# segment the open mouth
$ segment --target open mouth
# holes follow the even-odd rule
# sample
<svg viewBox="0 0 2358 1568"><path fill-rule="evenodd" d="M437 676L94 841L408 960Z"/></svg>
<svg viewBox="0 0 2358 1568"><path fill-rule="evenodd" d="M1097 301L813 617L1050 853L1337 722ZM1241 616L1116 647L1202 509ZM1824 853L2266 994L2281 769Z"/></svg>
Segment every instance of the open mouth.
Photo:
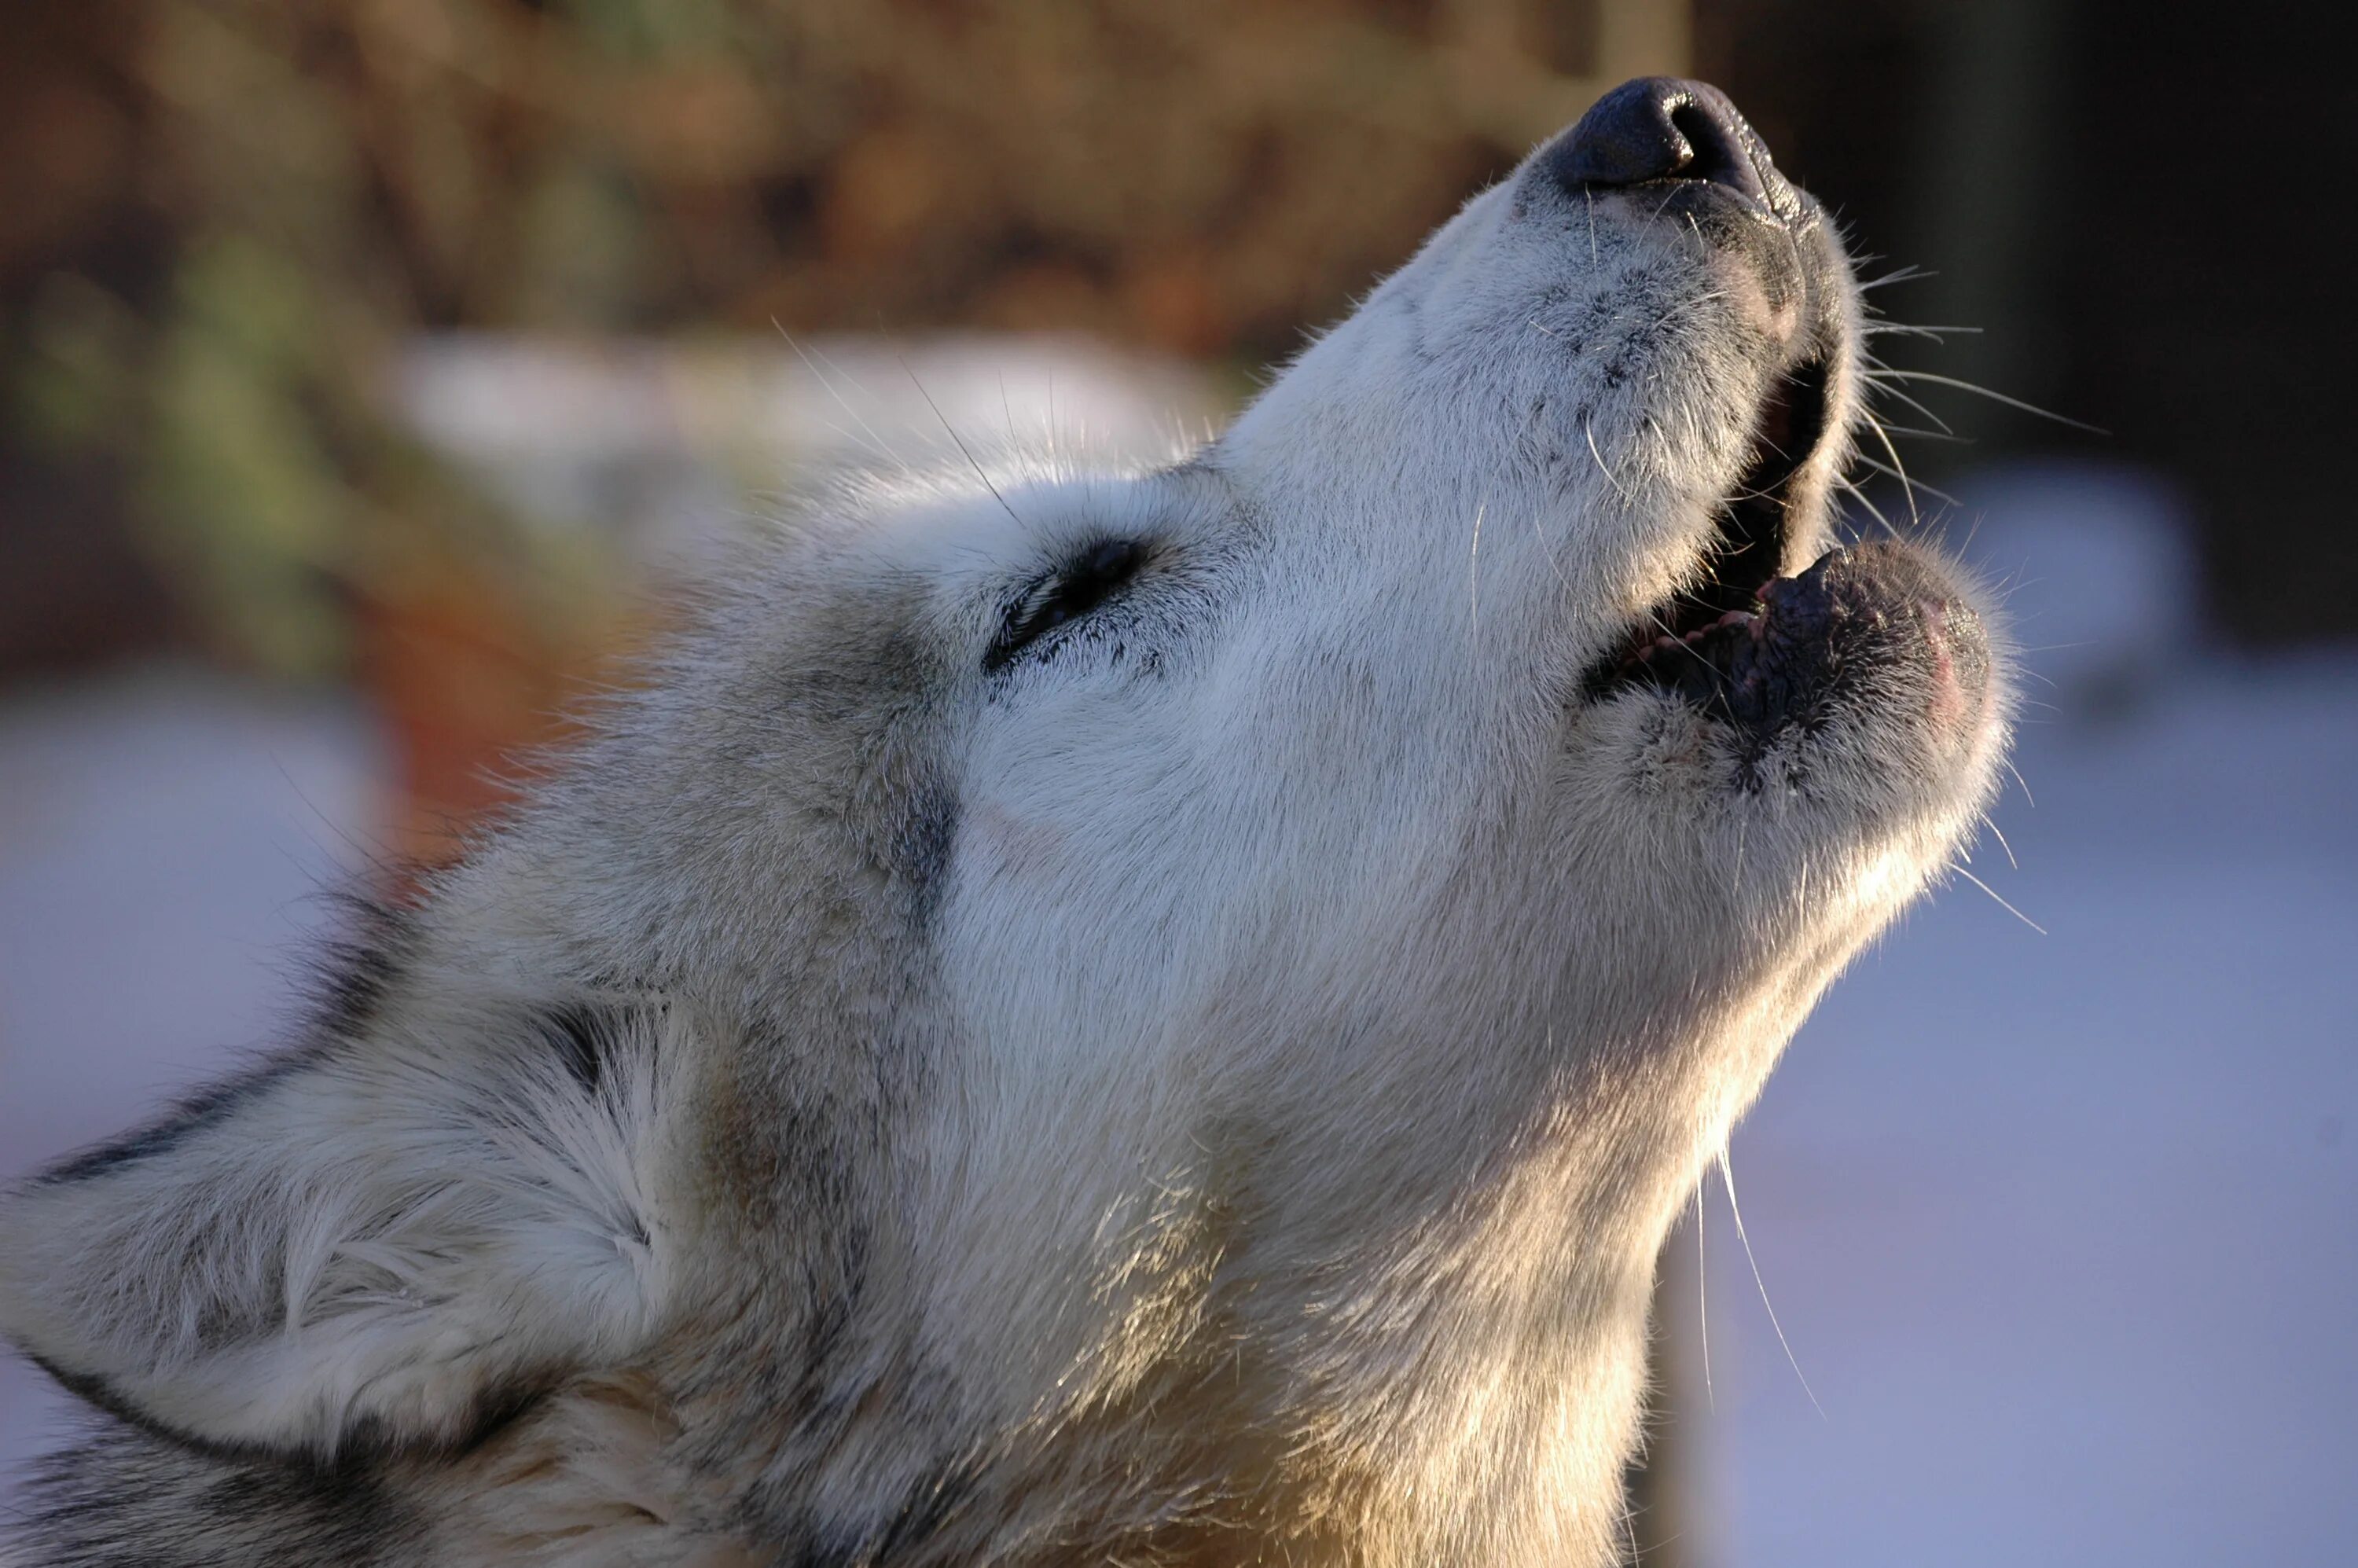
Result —
<svg viewBox="0 0 2358 1568"><path fill-rule="evenodd" d="M1583 687L1592 701L1628 685L1650 685L1677 689L1705 703L1725 694L1736 646L1753 635L1764 593L1778 578L1790 535L1789 511L1794 478L1826 435L1828 363L1822 355L1796 364L1778 376L1757 414L1747 465L1716 509L1716 530L1705 550L1701 574L1638 618L1627 641L1607 652L1588 673Z"/></svg>

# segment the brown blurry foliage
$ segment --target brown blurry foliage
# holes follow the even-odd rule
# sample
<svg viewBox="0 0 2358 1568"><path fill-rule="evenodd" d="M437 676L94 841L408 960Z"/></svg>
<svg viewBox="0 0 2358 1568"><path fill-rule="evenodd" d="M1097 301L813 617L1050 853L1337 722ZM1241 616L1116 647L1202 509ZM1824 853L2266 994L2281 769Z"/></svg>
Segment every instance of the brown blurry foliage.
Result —
<svg viewBox="0 0 2358 1568"><path fill-rule="evenodd" d="M8 197L0 214L0 287L127 236L166 240L189 225L252 228L422 323L628 327L714 319L758 326L775 314L811 326L926 325L1035 315L1047 297L1105 330L1200 351L1281 350L1303 318L1331 309L1472 188L1585 104L1600 63L1596 6L1557 0L1097 0L1091 4L732 4L723 0L19 0L34 25L10 69Z"/></svg>
<svg viewBox="0 0 2358 1568"><path fill-rule="evenodd" d="M492 516L390 427L378 388L404 335L432 327L593 332L732 329L1078 328L1191 354L1259 362L1289 351L1303 323L1329 319L1473 189L1585 105L1601 76L1675 64L1677 8L1609 0L1127 0L994 5L949 0L16 0L0 84L0 526L20 535L64 514L114 521L220 642L273 668L334 669L351 652L341 596L419 553L480 548Z"/></svg>

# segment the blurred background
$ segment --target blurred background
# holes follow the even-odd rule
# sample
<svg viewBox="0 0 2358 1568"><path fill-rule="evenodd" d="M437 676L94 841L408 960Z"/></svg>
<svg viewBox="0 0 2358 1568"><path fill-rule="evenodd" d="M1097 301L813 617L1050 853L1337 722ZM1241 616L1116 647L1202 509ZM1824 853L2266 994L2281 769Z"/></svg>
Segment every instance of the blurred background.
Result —
<svg viewBox="0 0 2358 1568"><path fill-rule="evenodd" d="M1631 1531L1645 1562L1672 1565L2358 1562L2358 546L2342 471L2353 413L2338 224L2358 144L2349 73L2325 60L2322 6L2142 0L1091 0L1086 4L779 0L14 0L0 69L0 1175L49 1160L277 1038L339 881L437 857L510 786L509 752L562 737L564 706L661 630L664 584L819 469L936 429L1055 431L1146 451L1200 436L1459 203L1623 76L1669 70L1716 81L1847 228L1887 321L1885 416L1917 491L1864 468L1854 521L1939 530L2001 584L2034 677L2012 786L1971 870L1866 957L1805 1030L1664 1266L1663 1439ZM33 1373L0 1369L0 1465L51 1437L60 1407Z"/></svg>

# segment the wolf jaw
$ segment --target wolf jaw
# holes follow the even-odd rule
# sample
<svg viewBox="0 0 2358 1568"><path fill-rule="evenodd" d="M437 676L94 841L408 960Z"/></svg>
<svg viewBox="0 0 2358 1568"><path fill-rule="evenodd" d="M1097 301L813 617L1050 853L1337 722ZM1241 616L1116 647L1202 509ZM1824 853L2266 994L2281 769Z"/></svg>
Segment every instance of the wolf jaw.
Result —
<svg viewBox="0 0 2358 1568"><path fill-rule="evenodd" d="M1681 689L1692 689L1696 671L1726 670L1713 655L1724 652L1754 622L1786 556L1788 541L1804 530L1788 524L1793 481L1826 436L1826 360L1812 357L1778 373L1761 402L1742 470L1734 484L1713 506L1716 526L1686 582L1636 618L1622 645L1592 665L1582 685L1592 701L1633 680L1652 680Z"/></svg>
<svg viewBox="0 0 2358 1568"><path fill-rule="evenodd" d="M1646 1299L1661 1236L1820 989L1942 867L1985 800L2005 734L2005 678L1965 585L1937 557L1897 542L1833 550L1827 507L1856 405L1856 294L1837 240L1711 89L1652 80L1625 87L1464 211L1205 450L1163 470L1084 474L1015 460L822 497L794 540L749 559L641 692L615 702L573 766L382 930L303 1048L124 1142L62 1166L0 1204L0 1329L113 1416L34 1488L21 1550L47 1564L806 1563L848 1568L1267 1562L1374 1568L1609 1562L1643 1394Z"/></svg>

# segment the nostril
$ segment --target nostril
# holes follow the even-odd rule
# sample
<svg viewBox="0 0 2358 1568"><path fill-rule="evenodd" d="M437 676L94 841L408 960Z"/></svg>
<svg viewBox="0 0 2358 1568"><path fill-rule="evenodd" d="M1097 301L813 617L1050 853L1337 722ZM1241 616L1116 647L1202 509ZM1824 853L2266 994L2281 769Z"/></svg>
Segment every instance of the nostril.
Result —
<svg viewBox="0 0 2358 1568"><path fill-rule="evenodd" d="M1698 104L1685 102L1671 109L1669 124L1687 145L1688 154L1670 174L1671 178L1707 180L1758 195L1760 182L1741 146L1727 127Z"/></svg>
<svg viewBox="0 0 2358 1568"><path fill-rule="evenodd" d="M1707 84L1671 78L1646 78L1627 82L1604 96L1541 157L1549 174L1567 189L1614 189L1663 180L1688 179L1721 185L1760 202L1789 221L1798 210L1798 200L1775 171L1752 132L1725 96Z"/></svg>

